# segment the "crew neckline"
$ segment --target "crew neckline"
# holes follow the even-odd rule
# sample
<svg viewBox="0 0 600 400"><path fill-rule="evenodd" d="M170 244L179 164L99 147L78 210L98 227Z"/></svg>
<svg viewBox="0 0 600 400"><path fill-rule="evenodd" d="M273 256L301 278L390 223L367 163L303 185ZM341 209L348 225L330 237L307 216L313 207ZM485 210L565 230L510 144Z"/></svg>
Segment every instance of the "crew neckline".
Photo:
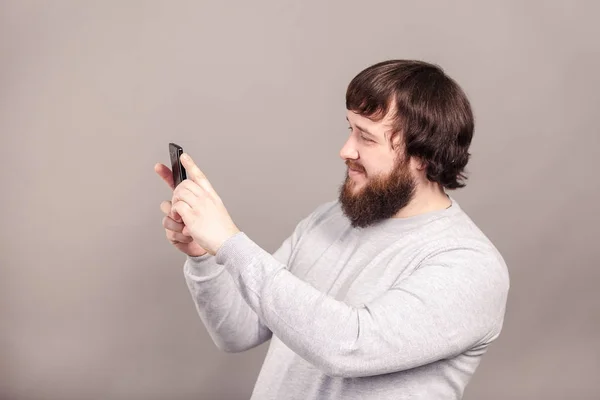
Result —
<svg viewBox="0 0 600 400"><path fill-rule="evenodd" d="M438 219L455 215L460 212L461 208L458 202L451 196L447 194L448 197L451 202L450 206L446 208L427 212L408 217L396 218L388 218L366 227L362 228L358 227L354 229L358 231L365 231L390 227L397 229L399 228L403 230L413 228Z"/></svg>

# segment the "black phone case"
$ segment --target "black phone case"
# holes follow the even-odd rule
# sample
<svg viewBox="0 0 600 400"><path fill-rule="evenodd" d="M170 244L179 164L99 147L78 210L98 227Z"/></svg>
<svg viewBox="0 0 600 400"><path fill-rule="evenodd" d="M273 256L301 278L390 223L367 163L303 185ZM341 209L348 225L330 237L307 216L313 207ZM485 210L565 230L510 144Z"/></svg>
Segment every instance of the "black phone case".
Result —
<svg viewBox="0 0 600 400"><path fill-rule="evenodd" d="M177 187L181 182L187 178L185 168L181 164L180 158L183 153L183 148L175 143L169 143L169 150L171 165L171 170L172 170L174 186Z"/></svg>

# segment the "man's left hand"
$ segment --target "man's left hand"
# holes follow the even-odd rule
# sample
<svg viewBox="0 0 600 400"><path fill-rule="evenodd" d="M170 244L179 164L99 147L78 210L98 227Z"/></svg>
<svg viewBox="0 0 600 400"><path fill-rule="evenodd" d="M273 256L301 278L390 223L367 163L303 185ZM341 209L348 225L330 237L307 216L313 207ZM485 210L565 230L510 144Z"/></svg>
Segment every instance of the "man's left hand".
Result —
<svg viewBox="0 0 600 400"><path fill-rule="evenodd" d="M181 162L187 173L187 179L182 182L173 190L172 207L181 217L185 225L184 229L198 244L213 256L225 241L240 231L233 222L221 199L215 191L209 181L187 153L181 155Z"/></svg>

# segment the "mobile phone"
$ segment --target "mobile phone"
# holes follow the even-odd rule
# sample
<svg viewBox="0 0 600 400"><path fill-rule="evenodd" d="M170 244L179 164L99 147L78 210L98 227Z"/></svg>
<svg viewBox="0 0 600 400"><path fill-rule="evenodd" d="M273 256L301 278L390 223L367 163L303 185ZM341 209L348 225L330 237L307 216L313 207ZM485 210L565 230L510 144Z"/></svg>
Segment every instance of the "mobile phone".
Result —
<svg viewBox="0 0 600 400"><path fill-rule="evenodd" d="M177 187L183 180L187 179L185 168L181 164L180 158L183 153L183 148L175 143L169 143L169 151L171 164L171 168L173 176L174 187Z"/></svg>

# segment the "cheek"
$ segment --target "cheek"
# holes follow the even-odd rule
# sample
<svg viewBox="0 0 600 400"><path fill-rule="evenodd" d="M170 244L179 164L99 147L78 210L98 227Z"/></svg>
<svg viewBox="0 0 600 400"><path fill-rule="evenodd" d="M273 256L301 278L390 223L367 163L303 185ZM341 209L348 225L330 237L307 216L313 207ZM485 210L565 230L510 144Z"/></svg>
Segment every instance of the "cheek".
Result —
<svg viewBox="0 0 600 400"><path fill-rule="evenodd" d="M388 155L376 155L368 161L363 161L363 166L368 176L386 175L392 172L395 166L393 159Z"/></svg>

